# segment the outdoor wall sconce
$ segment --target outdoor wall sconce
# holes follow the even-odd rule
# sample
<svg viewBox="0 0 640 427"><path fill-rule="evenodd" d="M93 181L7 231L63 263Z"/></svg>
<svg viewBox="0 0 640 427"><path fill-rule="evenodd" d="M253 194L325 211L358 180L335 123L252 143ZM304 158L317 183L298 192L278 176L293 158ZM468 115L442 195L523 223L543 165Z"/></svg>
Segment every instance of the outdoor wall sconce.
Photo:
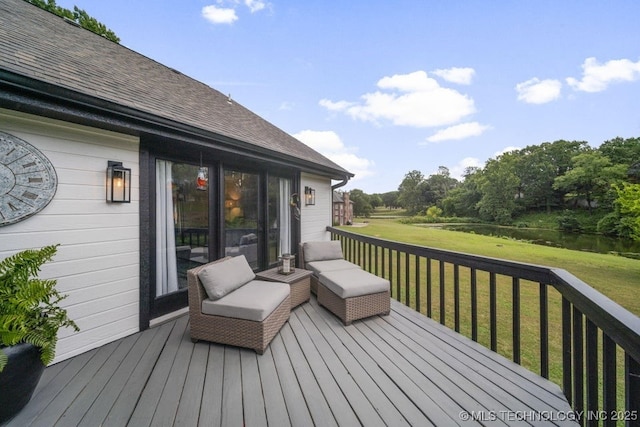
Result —
<svg viewBox="0 0 640 427"><path fill-rule="evenodd" d="M305 188L305 205L315 205L315 189L307 186Z"/></svg>
<svg viewBox="0 0 640 427"><path fill-rule="evenodd" d="M108 161L106 191L106 201L112 203L130 203L131 199L131 169L122 167L122 162Z"/></svg>

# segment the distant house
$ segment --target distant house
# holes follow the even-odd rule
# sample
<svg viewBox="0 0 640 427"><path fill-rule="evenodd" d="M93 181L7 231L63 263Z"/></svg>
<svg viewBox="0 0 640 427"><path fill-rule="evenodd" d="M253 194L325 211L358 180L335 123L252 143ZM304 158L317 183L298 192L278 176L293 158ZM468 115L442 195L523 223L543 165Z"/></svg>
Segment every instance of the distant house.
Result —
<svg viewBox="0 0 640 427"><path fill-rule="evenodd" d="M639 184L640 182L640 162L636 162L630 166L627 173L628 179L631 183Z"/></svg>
<svg viewBox="0 0 640 427"><path fill-rule="evenodd" d="M245 255L256 271L274 265L281 253L294 252L299 241L327 239L326 227L332 223L332 179L344 183L354 175L218 91L171 68L71 24L22 0L0 0L0 226L0 259L23 249L59 243L58 255L42 270L45 276L57 278L60 291L69 296L63 303L82 331L61 331L56 362L149 327L166 315L186 306L185 271L193 266L228 255ZM306 205L299 195L306 187L315 189L315 204ZM129 192L115 194L113 203L108 190L128 187L131 193L127 203L118 202Z"/></svg>
<svg viewBox="0 0 640 427"><path fill-rule="evenodd" d="M333 225L348 225L352 224L353 220L353 201L350 200L348 192L333 191Z"/></svg>

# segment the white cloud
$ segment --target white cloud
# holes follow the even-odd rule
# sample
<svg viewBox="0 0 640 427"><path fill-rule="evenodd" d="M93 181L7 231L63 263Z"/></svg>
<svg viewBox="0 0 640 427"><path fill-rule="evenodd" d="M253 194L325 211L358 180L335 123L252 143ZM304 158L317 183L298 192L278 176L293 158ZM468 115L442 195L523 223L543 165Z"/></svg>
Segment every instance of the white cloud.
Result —
<svg viewBox="0 0 640 427"><path fill-rule="evenodd" d="M619 82L632 82L640 79L640 60L634 63L628 59L610 60L603 64L599 64L595 57L591 57L586 59L582 66L583 72L582 79L578 80L570 77L566 79L567 83L575 90L589 92L599 92L605 90L609 84Z"/></svg>
<svg viewBox="0 0 640 427"><path fill-rule="evenodd" d="M296 138L344 168L349 171L355 174L354 180L373 175L374 162L365 158L359 157L354 153L358 149L346 147L337 133L333 131L321 131L305 130L292 135Z"/></svg>
<svg viewBox="0 0 640 427"><path fill-rule="evenodd" d="M428 77L427 73L423 71L417 71L412 73L401 75L396 74L390 77L384 77L378 81L377 86L383 89L397 89L404 92L415 92L437 90L439 86L438 82L434 79Z"/></svg>
<svg viewBox="0 0 640 427"><path fill-rule="evenodd" d="M214 24L231 24L236 21L238 17L234 9L230 8L220 8L213 5L203 6L202 15L205 19Z"/></svg>
<svg viewBox="0 0 640 427"><path fill-rule="evenodd" d="M537 78L534 78L516 85L516 90L518 93L518 100L533 104L542 104L550 102L559 98L561 90L562 84L560 81L551 79L541 80Z"/></svg>
<svg viewBox="0 0 640 427"><path fill-rule="evenodd" d="M474 101L466 95L452 89L441 87L437 81L429 76L423 70L407 74L384 77L378 81L377 86L386 92L378 91L362 95L360 102L321 100L320 105L332 111L343 112L355 119L377 123L380 120L387 120L395 125L415 127L434 127L452 124L475 112Z"/></svg>
<svg viewBox="0 0 640 427"><path fill-rule="evenodd" d="M439 142L449 140L459 140L475 136L479 136L487 130L491 129L491 126L481 124L477 122L469 122L456 125L440 130L433 135L427 138L427 142Z"/></svg>
<svg viewBox="0 0 640 427"><path fill-rule="evenodd" d="M508 146L499 151L495 152L493 158L496 158L506 153L513 152L511 151L516 151L521 149L521 147L512 146Z"/></svg>
<svg viewBox="0 0 640 427"><path fill-rule="evenodd" d="M355 104L346 101L342 101L334 102L327 99L323 99L319 101L319 105L320 105L326 108L331 111L342 111L347 109L353 105Z"/></svg>
<svg viewBox="0 0 640 427"><path fill-rule="evenodd" d="M241 4L241 0L216 0L218 6L214 5L209 5L202 8L202 16L210 22L214 24L231 24L239 19L236 11L237 7ZM242 3L249 9L250 13L255 13L265 9L269 4L262 0L243 0Z"/></svg>
<svg viewBox="0 0 640 427"><path fill-rule="evenodd" d="M483 163L479 159L472 157L466 157L452 167L449 168L450 176L461 181L464 177L465 172L468 167L472 167L483 168Z"/></svg>
<svg viewBox="0 0 640 427"><path fill-rule="evenodd" d="M266 5L266 3L262 1L258 0L245 0L245 5L249 8L251 13L254 13L261 10L265 9Z"/></svg>
<svg viewBox="0 0 640 427"><path fill-rule="evenodd" d="M462 68L455 67L448 69L438 69L432 72L447 81L454 83L465 85L471 84L472 79L475 74L475 70L472 68Z"/></svg>

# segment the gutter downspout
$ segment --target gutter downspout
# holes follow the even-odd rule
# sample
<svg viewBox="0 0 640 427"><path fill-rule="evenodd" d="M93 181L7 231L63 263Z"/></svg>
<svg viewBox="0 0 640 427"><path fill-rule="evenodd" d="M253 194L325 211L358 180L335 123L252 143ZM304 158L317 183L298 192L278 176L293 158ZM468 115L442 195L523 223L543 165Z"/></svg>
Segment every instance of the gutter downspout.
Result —
<svg viewBox="0 0 640 427"><path fill-rule="evenodd" d="M336 184L331 186L332 192L331 197L333 201L333 192L337 189L346 185L349 181L351 176L348 175L344 175L343 180L340 182ZM332 222L333 224L334 216L334 210L333 203L331 203L331 214Z"/></svg>
<svg viewBox="0 0 640 427"><path fill-rule="evenodd" d="M346 185L350 179L350 177L349 175L345 175L342 181L336 184L331 187L332 191L334 191L337 189Z"/></svg>

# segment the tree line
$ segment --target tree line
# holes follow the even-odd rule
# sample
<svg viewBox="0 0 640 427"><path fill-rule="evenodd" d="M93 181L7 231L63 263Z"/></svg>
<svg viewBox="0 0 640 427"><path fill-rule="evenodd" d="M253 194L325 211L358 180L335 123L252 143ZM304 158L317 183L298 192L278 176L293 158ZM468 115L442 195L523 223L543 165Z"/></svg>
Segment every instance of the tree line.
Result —
<svg viewBox="0 0 640 427"><path fill-rule="evenodd" d="M351 194L355 215L368 216L376 206L403 207L409 215L425 215L430 208L430 214L441 214L447 217L477 218L483 221L506 225L512 224L518 216L531 212L574 211L582 208L590 213L596 212L602 217L598 222L598 232L610 235L640 240L640 138L615 138L605 142L596 148L590 147L587 142L561 140L534 145L504 153L487 161L483 167L468 167L460 181L450 176L448 168L440 167L437 173L425 177L420 171L414 170L407 173L396 191L380 194L367 195L360 190L353 190Z"/></svg>
<svg viewBox="0 0 640 427"><path fill-rule="evenodd" d="M48 11L60 17L65 18L81 27L101 36L116 43L120 43L120 38L111 30L109 29L102 23L88 14L86 11L75 6L73 10L68 9L57 5L55 0L24 0L40 8Z"/></svg>

